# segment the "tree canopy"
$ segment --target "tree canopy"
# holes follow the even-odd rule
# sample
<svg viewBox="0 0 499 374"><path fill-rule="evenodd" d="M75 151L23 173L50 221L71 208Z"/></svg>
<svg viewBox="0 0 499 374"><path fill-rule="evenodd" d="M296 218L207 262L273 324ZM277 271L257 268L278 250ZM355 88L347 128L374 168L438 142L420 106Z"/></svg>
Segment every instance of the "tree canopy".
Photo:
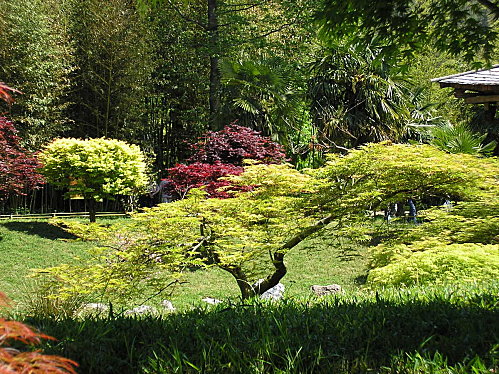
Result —
<svg viewBox="0 0 499 374"><path fill-rule="evenodd" d="M186 199L152 208L136 215L130 224L119 230L94 227L70 229L73 233L93 238L102 237L105 244L98 253L108 264L104 267L93 263L54 268L50 272L62 281L62 292L70 293L75 291L102 292L104 288L113 288L112 294L121 295L140 291L147 284L160 291L179 278L186 269L216 265L233 276L244 298L261 294L277 284L286 273L285 255L305 239L327 227L337 234L348 234L352 229L358 241L367 235L355 224L368 222L373 213L390 203L411 198L420 204L447 199L478 201L486 191L492 191L496 184L497 162L493 160L485 164L476 156L448 154L431 146L417 146L382 143L367 145L346 155L333 156L325 166L315 171L300 172L285 164L260 164L248 166L240 175L227 177L233 185L252 186L250 192L238 192L233 199L207 199L204 192L193 189Z"/></svg>
<svg viewBox="0 0 499 374"><path fill-rule="evenodd" d="M499 17L499 6L496 1L484 0L431 0L427 1L415 0L376 0L372 1L366 0L325 0L323 9L318 12L318 17L326 34L332 37L353 36L366 44L375 39L384 44L385 52L392 56L399 54L405 57L412 56L414 52L422 49L429 45L433 45L439 50L462 56L469 61L477 61L477 53L481 53L489 62L493 58L498 38L497 21Z"/></svg>
<svg viewBox="0 0 499 374"><path fill-rule="evenodd" d="M42 172L48 181L58 188L68 189L66 196L81 196L89 201L90 222L95 222L95 202L104 198L114 198L116 194L125 195L137 195L147 184L146 167L143 154L138 146L128 144L117 140L100 138L84 140L71 138L58 139L48 144L38 156L42 166Z"/></svg>

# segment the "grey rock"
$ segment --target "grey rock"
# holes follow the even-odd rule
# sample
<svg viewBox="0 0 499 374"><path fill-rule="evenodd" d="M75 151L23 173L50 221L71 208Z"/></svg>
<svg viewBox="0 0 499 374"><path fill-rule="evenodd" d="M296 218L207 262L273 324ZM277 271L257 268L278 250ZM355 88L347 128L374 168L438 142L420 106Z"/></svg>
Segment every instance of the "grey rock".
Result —
<svg viewBox="0 0 499 374"><path fill-rule="evenodd" d="M260 298L264 299L268 299L277 300L282 299L285 291L285 287L282 283L278 283L277 285L264 292L264 293L260 295ZM259 279L252 287L256 290L263 281L263 279Z"/></svg>
<svg viewBox="0 0 499 374"><path fill-rule="evenodd" d="M282 283L278 283L277 285L264 292L260 297L263 299L268 299L277 300L282 299L285 291L285 287Z"/></svg>
<svg viewBox="0 0 499 374"><path fill-rule="evenodd" d="M315 285L311 286L311 290L318 296L322 296L341 293L343 292L343 290L341 286L336 284L331 284L333 285L324 285L326 286Z"/></svg>
<svg viewBox="0 0 499 374"><path fill-rule="evenodd" d="M100 303L87 303L89 304L85 304L82 309L85 311L92 312L104 312L108 311L109 308L108 305Z"/></svg>
<svg viewBox="0 0 499 374"><path fill-rule="evenodd" d="M206 297L201 300L209 304L215 305L223 302L220 300L208 297Z"/></svg>
<svg viewBox="0 0 499 374"><path fill-rule="evenodd" d="M146 305L141 305L137 307L130 310L125 311L124 313L125 315L140 314L150 314L157 313L157 312L156 308Z"/></svg>
<svg viewBox="0 0 499 374"><path fill-rule="evenodd" d="M163 305L164 310L171 312L174 312L176 309L173 305L171 301L167 300L163 300L161 303L162 307Z"/></svg>

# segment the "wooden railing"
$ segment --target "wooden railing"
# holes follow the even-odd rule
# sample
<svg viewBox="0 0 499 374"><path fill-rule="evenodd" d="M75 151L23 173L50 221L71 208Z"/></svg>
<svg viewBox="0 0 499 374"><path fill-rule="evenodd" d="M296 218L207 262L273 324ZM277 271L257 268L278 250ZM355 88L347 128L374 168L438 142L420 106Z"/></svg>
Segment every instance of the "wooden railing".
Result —
<svg viewBox="0 0 499 374"><path fill-rule="evenodd" d="M80 217L84 218L89 216L89 212L73 212L69 213L65 212L55 212L53 213L29 214L21 215L23 214L14 214L0 215L0 220L14 220L21 219L19 220L32 219L39 219L62 218L67 218ZM108 212L97 212L95 217L126 217L130 215L126 213Z"/></svg>

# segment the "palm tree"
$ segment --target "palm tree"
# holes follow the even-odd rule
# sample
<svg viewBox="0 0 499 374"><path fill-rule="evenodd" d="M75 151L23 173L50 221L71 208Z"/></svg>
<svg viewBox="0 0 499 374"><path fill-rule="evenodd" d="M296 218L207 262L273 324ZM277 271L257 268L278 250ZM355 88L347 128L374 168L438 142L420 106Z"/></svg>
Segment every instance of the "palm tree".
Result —
<svg viewBox="0 0 499 374"><path fill-rule="evenodd" d="M285 145L288 141L289 134L295 130L302 114L299 109L303 104L302 97L293 80L279 65L276 61L262 59L258 61L248 60L234 62L225 60L221 65L223 92L223 116L228 123L238 119L238 124L260 131Z"/></svg>
<svg viewBox="0 0 499 374"><path fill-rule="evenodd" d="M431 144L432 144L441 149L450 153L482 154L487 155L491 154L494 150L497 144L497 141L492 141L484 145L483 143L488 134L480 135L473 132L468 125L463 123L454 125L448 122L441 125L430 128L430 134L432 137Z"/></svg>
<svg viewBox="0 0 499 374"><path fill-rule="evenodd" d="M361 49L354 45L337 45L326 49L323 57L312 64L311 69L312 76L309 82L309 95L311 107L312 122L317 129L323 142L340 147L355 147L367 142L373 142L385 140L398 140L403 136L410 117L410 93L407 82L400 76L393 73L393 69L379 56L380 49L369 47Z"/></svg>

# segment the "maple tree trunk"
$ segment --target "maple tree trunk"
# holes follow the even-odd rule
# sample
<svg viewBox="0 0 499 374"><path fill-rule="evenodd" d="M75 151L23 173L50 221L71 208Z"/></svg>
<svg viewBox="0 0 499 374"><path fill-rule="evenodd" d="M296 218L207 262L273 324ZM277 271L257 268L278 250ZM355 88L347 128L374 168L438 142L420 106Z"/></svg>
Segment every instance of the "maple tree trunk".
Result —
<svg viewBox="0 0 499 374"><path fill-rule="evenodd" d="M89 218L90 222L96 222L96 202L94 198L89 198L88 200L87 198L89 213Z"/></svg>

